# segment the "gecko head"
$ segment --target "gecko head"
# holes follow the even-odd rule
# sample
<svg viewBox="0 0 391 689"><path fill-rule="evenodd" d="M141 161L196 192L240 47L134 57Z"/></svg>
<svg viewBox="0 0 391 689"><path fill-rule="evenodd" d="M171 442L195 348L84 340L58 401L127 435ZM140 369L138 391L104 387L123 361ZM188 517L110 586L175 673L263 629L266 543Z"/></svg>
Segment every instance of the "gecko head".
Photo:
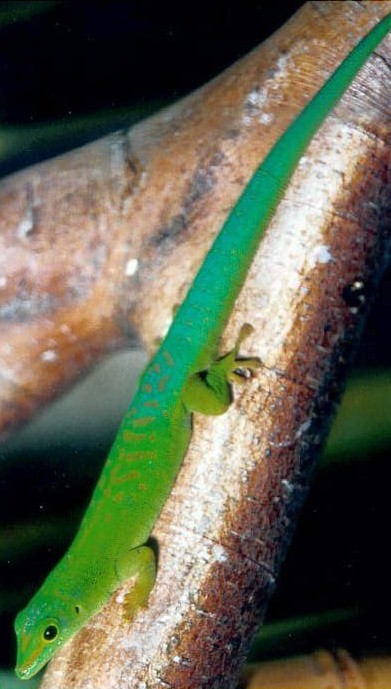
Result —
<svg viewBox="0 0 391 689"><path fill-rule="evenodd" d="M18 614L15 620L15 630L17 638L17 662L15 672L20 679L29 679L33 676L51 659L54 654L83 624L85 620L81 607L72 601L65 601L52 596L45 596L38 592L30 602L28 606Z"/></svg>

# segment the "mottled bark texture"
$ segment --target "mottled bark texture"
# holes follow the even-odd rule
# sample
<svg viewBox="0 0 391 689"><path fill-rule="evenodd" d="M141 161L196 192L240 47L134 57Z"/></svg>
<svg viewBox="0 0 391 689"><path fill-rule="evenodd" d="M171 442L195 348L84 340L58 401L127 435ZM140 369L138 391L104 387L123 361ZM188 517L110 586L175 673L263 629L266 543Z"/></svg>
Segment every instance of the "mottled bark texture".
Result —
<svg viewBox="0 0 391 689"><path fill-rule="evenodd" d="M316 452L327 428L368 305L357 298L357 287L370 299L386 259L390 235L390 163L391 41L389 37L378 49L312 143L295 174L261 246L223 340L224 347L231 345L242 322L249 321L256 327L243 352L261 357L264 365L244 388L235 391L235 403L222 418L195 417L193 442L173 492L153 532L159 543L159 575L148 609L140 613L131 625L122 619L121 596L115 594L103 610L66 647L51 664L42 683L43 689L133 689L165 687L172 689L213 689L233 687L250 639L263 615L305 491ZM276 35L198 92L142 124L3 181L1 193L1 241L5 244L0 254L2 336L0 341L2 386L1 415L4 428L28 415L109 349L136 335L151 349L171 321L173 306L181 301L206 250L239 193L270 146L359 39L391 8L391 2L317 2L306 4Z"/></svg>

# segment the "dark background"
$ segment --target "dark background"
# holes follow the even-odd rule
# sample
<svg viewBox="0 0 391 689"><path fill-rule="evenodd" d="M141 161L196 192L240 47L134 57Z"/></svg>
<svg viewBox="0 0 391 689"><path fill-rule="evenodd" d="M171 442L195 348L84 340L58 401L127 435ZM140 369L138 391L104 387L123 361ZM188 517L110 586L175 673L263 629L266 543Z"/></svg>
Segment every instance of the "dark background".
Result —
<svg viewBox="0 0 391 689"><path fill-rule="evenodd" d="M221 1L188 3L138 1L131 2L0 2L0 11L8 20L0 23L0 117L4 124L30 126L40 124L63 125L62 141L33 150L34 141L9 163L3 162L2 174L21 167L80 143L96 138L101 132L113 130L123 111L136 107L136 111L150 109L176 99L200 86L254 47L283 23L301 3L292 1L271 3L261 2L230 3ZM83 134L68 129L70 121L90 116L90 120ZM105 114L97 128L96 113Z"/></svg>
<svg viewBox="0 0 391 689"><path fill-rule="evenodd" d="M142 2L0 2L0 175L5 174L91 140L138 118L202 85L277 29L301 3L297 2L213 2L176 5ZM388 560L389 524L390 446L383 442L381 450L375 448L361 456L346 450L343 460L325 461L317 474L268 616L269 626L252 657L267 657L324 647L343 646L354 652L389 649L389 591L390 567ZM115 427L112 422L105 437L96 438L90 432L76 439L48 433L50 440L42 444L14 441L0 445L0 667L12 666L14 650L12 619L63 551L74 532L105 457ZM390 331L391 273L385 276L358 356L356 376L363 372L384 375L390 370ZM390 405L390 393L383 404Z"/></svg>

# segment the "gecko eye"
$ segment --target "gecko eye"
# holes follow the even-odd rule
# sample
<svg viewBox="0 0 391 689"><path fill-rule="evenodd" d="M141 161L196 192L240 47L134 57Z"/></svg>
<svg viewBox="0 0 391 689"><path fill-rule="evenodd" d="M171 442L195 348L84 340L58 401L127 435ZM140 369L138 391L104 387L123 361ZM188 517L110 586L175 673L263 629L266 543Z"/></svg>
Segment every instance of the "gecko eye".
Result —
<svg viewBox="0 0 391 689"><path fill-rule="evenodd" d="M45 640L50 642L54 640L57 636L58 632L58 628L55 625L51 624L47 626L43 634Z"/></svg>

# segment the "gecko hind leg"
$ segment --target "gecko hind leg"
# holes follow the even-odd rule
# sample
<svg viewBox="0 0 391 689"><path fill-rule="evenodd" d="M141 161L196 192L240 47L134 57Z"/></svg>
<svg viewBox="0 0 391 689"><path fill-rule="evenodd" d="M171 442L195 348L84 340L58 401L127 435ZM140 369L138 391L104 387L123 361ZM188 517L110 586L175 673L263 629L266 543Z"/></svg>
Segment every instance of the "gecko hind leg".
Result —
<svg viewBox="0 0 391 689"><path fill-rule="evenodd" d="M225 412L232 402L232 395L231 382L243 384L248 377L239 371L252 371L260 366L260 360L254 357L248 358L240 358L239 350L242 343L253 331L252 326L246 323L241 328L234 349L211 363L209 369L192 375L187 384L183 397L184 404L189 411L194 411L209 415L219 415Z"/></svg>

